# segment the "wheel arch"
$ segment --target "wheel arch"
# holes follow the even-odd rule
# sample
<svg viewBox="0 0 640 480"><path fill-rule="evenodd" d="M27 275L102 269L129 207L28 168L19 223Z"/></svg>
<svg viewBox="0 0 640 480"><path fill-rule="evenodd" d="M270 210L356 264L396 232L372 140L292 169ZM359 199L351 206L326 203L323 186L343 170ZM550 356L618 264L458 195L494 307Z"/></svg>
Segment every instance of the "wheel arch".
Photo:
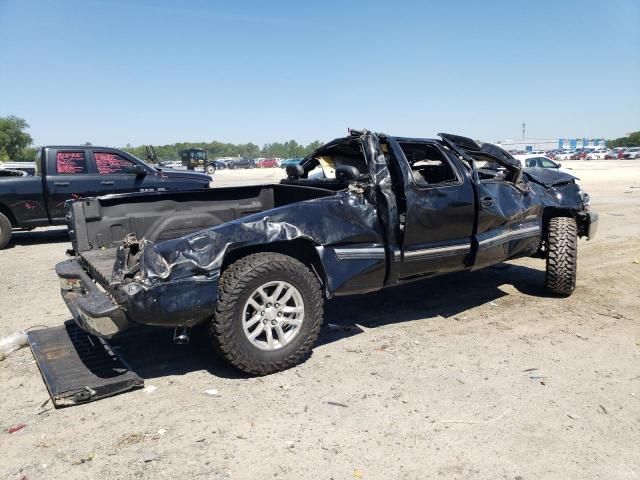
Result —
<svg viewBox="0 0 640 480"><path fill-rule="evenodd" d="M588 221L584 213L582 214L574 209L569 208L553 207L545 207L543 211L542 222L542 234L543 238L546 238L548 234L548 229L550 218L560 217L575 218L578 230L578 236L581 237L587 235L588 227Z"/></svg>
<svg viewBox="0 0 640 480"><path fill-rule="evenodd" d="M327 287L327 273L314 244L308 240L299 238L288 241L280 241L240 247L230 250L225 256L222 264L221 273L225 271L232 263L248 255L259 253L280 253L289 256L298 260L311 268L318 278L324 291Z"/></svg>
<svg viewBox="0 0 640 480"><path fill-rule="evenodd" d="M17 227L17 222L15 217L9 207L2 203L0 203L0 213L1 213L8 218L7 219L11 222L12 227Z"/></svg>

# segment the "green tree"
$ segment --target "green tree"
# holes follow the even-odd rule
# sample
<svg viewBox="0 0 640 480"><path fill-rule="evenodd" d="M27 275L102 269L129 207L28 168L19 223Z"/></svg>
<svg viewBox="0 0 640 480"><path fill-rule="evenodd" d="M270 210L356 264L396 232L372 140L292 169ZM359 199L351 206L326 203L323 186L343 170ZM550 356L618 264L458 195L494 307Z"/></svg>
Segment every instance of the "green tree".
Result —
<svg viewBox="0 0 640 480"><path fill-rule="evenodd" d="M615 139L616 140L607 140L607 146L611 148L620 147L627 147L640 146L640 131L636 131L629 134L628 136Z"/></svg>
<svg viewBox="0 0 640 480"><path fill-rule="evenodd" d="M22 150L32 144L32 137L23 130L30 128L25 120L14 116L0 117L0 160L18 160L21 155Z"/></svg>
<svg viewBox="0 0 640 480"><path fill-rule="evenodd" d="M35 159L35 155L38 149L34 147L26 147L21 150L12 160L22 162L33 162Z"/></svg>
<svg viewBox="0 0 640 480"><path fill-rule="evenodd" d="M250 142L245 144L238 144L224 143L213 140L209 142L181 142L173 144L154 146L159 161L171 161L180 160L179 152L184 149L195 148L204 149L207 153L209 159L224 157L238 157L255 158L262 157L271 158L275 157L284 158L291 158L304 157L323 144L317 140L304 147L293 139L283 143L276 142L264 144L262 148ZM145 146L133 146L128 144L122 149L142 159L146 159Z"/></svg>

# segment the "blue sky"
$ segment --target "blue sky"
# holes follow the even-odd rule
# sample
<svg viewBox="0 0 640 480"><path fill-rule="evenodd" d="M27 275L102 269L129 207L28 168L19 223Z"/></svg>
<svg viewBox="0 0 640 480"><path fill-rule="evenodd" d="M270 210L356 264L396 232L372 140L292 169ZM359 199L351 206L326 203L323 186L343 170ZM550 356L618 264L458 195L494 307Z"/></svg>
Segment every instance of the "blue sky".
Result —
<svg viewBox="0 0 640 480"><path fill-rule="evenodd" d="M304 143L341 137L349 126L405 136L432 136L443 130L489 141L519 137L522 120L527 123L527 137L547 138L581 136L617 137L640 128L640 2L636 0L580 1L331 1L260 1L68 0L0 0L0 115L15 115L27 119L36 144L90 142L114 146L215 140L258 143L295 139Z"/></svg>

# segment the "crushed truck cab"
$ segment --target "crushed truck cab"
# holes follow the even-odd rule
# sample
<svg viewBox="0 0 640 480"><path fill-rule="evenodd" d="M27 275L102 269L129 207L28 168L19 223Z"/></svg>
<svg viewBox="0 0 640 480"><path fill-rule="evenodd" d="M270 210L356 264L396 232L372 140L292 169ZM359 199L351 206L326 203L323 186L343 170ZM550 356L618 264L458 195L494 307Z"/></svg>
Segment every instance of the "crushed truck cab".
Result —
<svg viewBox="0 0 640 480"><path fill-rule="evenodd" d="M348 136L323 145L298 164L287 167L287 178L278 184L224 188L197 191L114 195L68 202L67 216L75 257L56 267L62 286L62 295L79 326L97 336L110 337L136 323L182 329L183 334L196 324L207 323L216 350L233 365L249 373L266 374L296 365L310 352L322 322L322 298L363 293L419 279L464 270L475 270L521 256L537 256L547 260L546 286L551 293L566 297L575 289L577 237L593 237L597 227L597 215L590 211L589 199L571 175L535 168L523 170L519 162L501 148L455 135L441 134L439 139L397 137L355 130Z"/></svg>

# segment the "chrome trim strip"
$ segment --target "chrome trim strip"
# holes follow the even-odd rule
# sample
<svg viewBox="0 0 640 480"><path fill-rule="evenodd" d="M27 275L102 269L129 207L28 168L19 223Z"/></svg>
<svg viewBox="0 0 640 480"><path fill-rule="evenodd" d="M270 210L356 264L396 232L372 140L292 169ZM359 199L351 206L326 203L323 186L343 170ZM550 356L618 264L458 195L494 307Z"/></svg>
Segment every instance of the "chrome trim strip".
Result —
<svg viewBox="0 0 640 480"><path fill-rule="evenodd" d="M464 251L469 251L471 244L469 243L465 243L463 244L459 244L447 246L415 250L405 252L404 257L405 261L416 261L430 258L434 258L455 255Z"/></svg>
<svg viewBox="0 0 640 480"><path fill-rule="evenodd" d="M507 241L515 240L528 237L540 233L541 230L539 226L535 226L531 227L521 228L509 231L490 237L479 242L480 246L484 246L488 244L497 243L501 243Z"/></svg>
<svg viewBox="0 0 640 480"><path fill-rule="evenodd" d="M383 247L371 247L369 248L334 248L334 251L338 260L368 259L385 259L385 251Z"/></svg>

